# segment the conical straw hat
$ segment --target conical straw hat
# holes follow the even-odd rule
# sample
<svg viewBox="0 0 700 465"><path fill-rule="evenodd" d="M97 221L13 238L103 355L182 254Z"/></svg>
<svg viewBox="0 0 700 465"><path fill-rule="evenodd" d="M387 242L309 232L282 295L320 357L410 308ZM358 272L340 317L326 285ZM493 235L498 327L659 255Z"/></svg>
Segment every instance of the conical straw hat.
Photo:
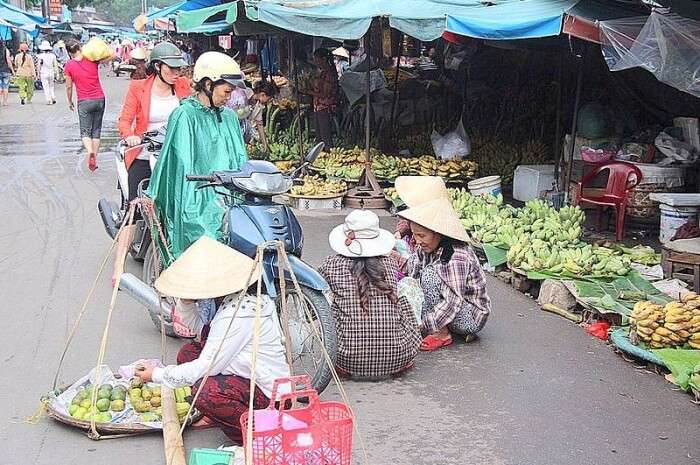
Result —
<svg viewBox="0 0 700 465"><path fill-rule="evenodd" d="M468 241L468 235L450 201L446 198L440 198L424 203L399 213L399 216L447 237L464 242Z"/></svg>
<svg viewBox="0 0 700 465"><path fill-rule="evenodd" d="M252 269L256 266L256 262L243 254L206 236L202 236L193 244L159 276L155 283L156 288L162 295L186 299L203 299L219 297L239 292L245 289L247 281ZM259 268L253 274L250 284L256 283L260 276Z"/></svg>
<svg viewBox="0 0 700 465"><path fill-rule="evenodd" d="M401 176L396 178L395 183L395 187L398 195L405 204L410 208L415 207L423 203L431 201L440 198L448 198L448 192L443 179L436 176Z"/></svg>

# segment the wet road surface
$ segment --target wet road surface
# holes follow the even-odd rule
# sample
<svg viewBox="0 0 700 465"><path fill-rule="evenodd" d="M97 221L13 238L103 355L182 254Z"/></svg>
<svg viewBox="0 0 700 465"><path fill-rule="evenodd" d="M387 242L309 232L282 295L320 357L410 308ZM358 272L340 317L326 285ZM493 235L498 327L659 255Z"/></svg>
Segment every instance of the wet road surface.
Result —
<svg viewBox="0 0 700 465"><path fill-rule="evenodd" d="M700 414L687 395L676 391L661 377L636 368L616 355L606 344L587 335L582 329L552 315L542 313L532 300L494 279L488 279L495 310L480 339L470 345L458 344L436 353L419 355L415 369L401 378L381 383L347 383L372 465L472 464L477 465L673 465L700 464ZM0 263L3 333L0 421L0 439L5 446L0 465L163 463L162 438L158 435L94 442L78 431L45 418L32 425L24 420L38 408L40 396L50 389L63 345L110 243L95 208L100 197L116 197L114 163L109 152L116 139L115 122L127 80L106 77L107 103L104 151L98 158L100 168L94 173L88 172L78 138L76 115L69 112L61 91L58 106L43 106L40 92L32 105L20 107L13 93L13 106L0 108ZM146 313L126 296L120 295L112 324L106 362L114 367L137 358L160 355L160 340ZM111 290L108 273L99 278L97 289L66 360L59 382L70 383L94 366ZM327 232L343 218L336 215L304 215L300 216L306 236L306 259L316 265L328 253ZM226 439L219 431L186 432L186 447L216 447ZM166 359L173 361L179 342L169 339ZM326 397L334 397L334 389L327 390Z"/></svg>

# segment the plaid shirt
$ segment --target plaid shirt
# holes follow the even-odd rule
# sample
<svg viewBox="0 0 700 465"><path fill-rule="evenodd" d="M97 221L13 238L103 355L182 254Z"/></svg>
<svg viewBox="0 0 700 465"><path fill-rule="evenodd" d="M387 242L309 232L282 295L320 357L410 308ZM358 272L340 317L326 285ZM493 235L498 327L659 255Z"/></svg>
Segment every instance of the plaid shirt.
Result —
<svg viewBox="0 0 700 465"><path fill-rule="evenodd" d="M338 347L337 366L358 377L380 377L396 372L414 359L417 354L421 339L417 322L408 302L401 297L395 305L387 296L382 294L375 287L370 287L370 309L368 313L361 308L356 277L351 274L353 259L337 255L326 257L319 270L329 284L333 296L332 309L335 318L338 338ZM389 285L396 289L396 264L391 257L382 257L382 262L386 271L386 280Z"/></svg>
<svg viewBox="0 0 700 465"><path fill-rule="evenodd" d="M409 260L408 269L412 277L419 279L422 269L430 265L434 266L443 283L441 291L443 299L436 307L434 311L424 316L422 326L427 333L435 333L450 323L461 309L465 308L473 314L476 326L481 326L488 317L491 310L491 302L487 293L485 276L477 258L472 249L467 246L454 246L453 256L446 263L441 260L444 250L440 248L430 254L426 254L418 248Z"/></svg>

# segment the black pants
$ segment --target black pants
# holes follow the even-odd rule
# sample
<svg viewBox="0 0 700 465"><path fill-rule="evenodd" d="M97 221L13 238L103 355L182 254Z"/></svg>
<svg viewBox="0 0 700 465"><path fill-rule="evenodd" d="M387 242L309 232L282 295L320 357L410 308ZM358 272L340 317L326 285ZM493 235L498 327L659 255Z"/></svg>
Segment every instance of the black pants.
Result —
<svg viewBox="0 0 700 465"><path fill-rule="evenodd" d="M314 126L317 142L324 142L326 150L331 149L332 135L332 131L331 127L332 117L330 110L314 111Z"/></svg>
<svg viewBox="0 0 700 465"><path fill-rule="evenodd" d="M100 139L102 126L102 122L105 109L105 99L88 99L78 101L77 108L79 118L80 132L82 138Z"/></svg>
<svg viewBox="0 0 700 465"><path fill-rule="evenodd" d="M150 178L151 174L150 163L148 160L135 159L132 163L128 170L128 198L129 202L138 197L138 187L142 180ZM134 221L141 219L140 211L136 209L134 216Z"/></svg>

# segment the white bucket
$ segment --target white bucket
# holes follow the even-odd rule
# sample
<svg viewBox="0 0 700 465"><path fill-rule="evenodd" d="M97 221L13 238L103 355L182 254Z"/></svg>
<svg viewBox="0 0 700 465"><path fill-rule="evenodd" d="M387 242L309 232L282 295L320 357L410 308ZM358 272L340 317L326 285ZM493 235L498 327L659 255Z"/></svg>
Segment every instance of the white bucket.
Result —
<svg viewBox="0 0 700 465"><path fill-rule="evenodd" d="M696 206L676 207L664 204L659 204L659 208L661 212L660 225L660 233L659 238L662 243L666 243L674 236L677 230L691 219L697 222L698 216L698 211L700 207Z"/></svg>
<svg viewBox="0 0 700 465"><path fill-rule="evenodd" d="M490 194L494 196L501 194L501 176L489 176L487 177L481 178L468 182L468 188L472 195L478 196L479 195Z"/></svg>

